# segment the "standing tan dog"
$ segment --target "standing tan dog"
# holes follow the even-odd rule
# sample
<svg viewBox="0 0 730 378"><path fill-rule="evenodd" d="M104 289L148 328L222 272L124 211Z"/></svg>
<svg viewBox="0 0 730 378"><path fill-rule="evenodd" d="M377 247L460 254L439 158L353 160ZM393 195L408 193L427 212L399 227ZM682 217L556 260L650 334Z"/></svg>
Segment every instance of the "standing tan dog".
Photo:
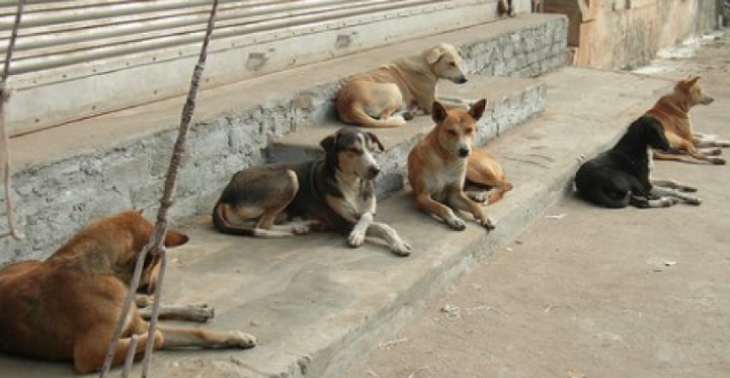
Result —
<svg viewBox="0 0 730 378"><path fill-rule="evenodd" d="M138 255L152 235L153 227L139 212L129 211L99 221L82 229L65 245L45 261L25 261L6 266L0 272L0 352L50 360L73 360L77 373L91 373L101 368L125 300ZM199 329L174 329L158 328L155 334L155 349L164 349L198 347L205 348L249 348L255 345L255 337L241 332L216 332ZM135 304L127 317L121 339L113 360L113 365L120 365L125 359L132 335L139 335L136 354L141 357L147 341L148 323L143 319ZM140 286L154 285L157 259L150 257L146 259ZM168 230L165 241L167 247L179 246L187 242L187 235Z"/></svg>
<svg viewBox="0 0 730 378"><path fill-rule="evenodd" d="M474 148L468 159L465 190L469 190L467 193L472 200L479 202L495 203L502 199L505 194L513 189L513 185L507 180L503 169L500 163L483 148ZM483 189L492 189L488 192L481 191ZM477 191L470 190L474 188L481 190Z"/></svg>
<svg viewBox="0 0 730 378"><path fill-rule="evenodd" d="M663 128L673 151L682 154L688 154L694 159L718 165L722 165L726 163L724 159L710 155L718 155L722 152L718 147L730 147L730 141L719 141L715 136L705 135L693 132L689 112L691 108L698 104L707 105L715 100L706 94L698 83L699 77L691 77L677 82L672 93L661 97L654 106L644 114L658 120ZM660 160L670 160L686 162L694 162L681 155L654 151L654 158ZM713 148L708 150L702 150L705 148Z"/></svg>
<svg viewBox="0 0 730 378"><path fill-rule="evenodd" d="M468 198L463 189L467 170L468 157L472 149L472 140L479 120L485 111L486 100L479 100L468 111L461 109L448 110L438 102L434 102L432 117L436 125L432 131L411 150L408 160L408 179L415 195L418 208L430 214L438 216L452 228L458 230L464 230L466 226L463 220L455 215L450 207L470 212L481 226L489 230L494 229L494 222L489 218L481 205Z"/></svg>
<svg viewBox="0 0 730 378"><path fill-rule="evenodd" d="M399 59L374 71L353 77L340 89L336 103L339 118L347 123L368 127L395 127L405 124L406 120L402 115L391 116L396 112L403 110L411 111L419 107L426 115L431 113L433 104L437 99L437 81L444 79L459 84L468 82L462 67L463 61L458 49L451 44L442 43L415 56ZM464 101L456 99L441 99L442 103L447 100L450 106L464 107Z"/></svg>

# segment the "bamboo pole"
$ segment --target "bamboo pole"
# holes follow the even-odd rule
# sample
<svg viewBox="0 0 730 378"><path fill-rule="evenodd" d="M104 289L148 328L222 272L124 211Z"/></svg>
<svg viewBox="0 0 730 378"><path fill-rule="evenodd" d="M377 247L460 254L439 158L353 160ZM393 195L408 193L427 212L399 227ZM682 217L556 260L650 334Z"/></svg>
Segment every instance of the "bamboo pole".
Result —
<svg viewBox="0 0 730 378"><path fill-rule="evenodd" d="M10 236L16 240L20 240L24 237L18 230L16 225L11 193L11 169L9 147L9 136L6 127L6 106L10 97L10 89L8 85L8 80L12 56L25 3L25 0L19 0L9 43L7 49L4 63L4 67L0 81L0 171L2 171L4 186L6 215L9 232L0 235L0 239Z"/></svg>
<svg viewBox="0 0 730 378"><path fill-rule="evenodd" d="M150 321L149 334L143 364L142 377L147 377L154 345L154 339L159 313L159 307L167 261L164 241L167 228L167 213L173 202L172 198L174 194L177 174L184 154L187 134L191 124L195 108L200 79L202 75L207 57L207 51L213 28L218 6L218 0L214 0L207 25L206 32L198 61L193 72L190 89L182 113L178 134L167 173L162 197L152 238L139 255L126 299L114 334L107 353L105 362L100 374L102 378L108 373L121 336L123 325L132 303L134 295L139 285L143 263L148 253L152 253L159 260L161 265L158 277L152 316Z"/></svg>

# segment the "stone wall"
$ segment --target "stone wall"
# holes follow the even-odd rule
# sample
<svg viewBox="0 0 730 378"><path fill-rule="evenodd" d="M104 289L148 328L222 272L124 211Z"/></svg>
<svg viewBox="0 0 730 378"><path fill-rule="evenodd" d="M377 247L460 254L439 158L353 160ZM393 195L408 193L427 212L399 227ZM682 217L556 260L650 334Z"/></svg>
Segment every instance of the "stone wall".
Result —
<svg viewBox="0 0 730 378"><path fill-rule="evenodd" d="M608 69L629 69L646 64L655 56L659 49L677 44L689 38L714 29L717 25L717 6L715 0L551 0L546 3L546 12L566 14L570 18L569 35L569 43L573 52L572 62L577 65Z"/></svg>
<svg viewBox="0 0 730 378"><path fill-rule="evenodd" d="M156 210L176 131L170 130L129 143L120 144L109 150L83 154L44 165L32 167L13 173L13 194L19 223L27 238L19 242L9 239L0 240L0 263L29 258L42 258L50 254L83 225L92 220L129 208L144 209L150 219ZM292 93L281 99L261 104L254 108L220 116L216 119L196 124L188 136L188 155L179 176L175 202L170 214L172 221L179 222L191 216L208 213L233 172L245 167L266 162L263 151L275 137L283 135L295 128L312 126L333 113L332 102L340 81L334 77L331 83L310 88L306 93ZM539 26L524 29L512 34L484 40L461 46L467 56L467 65L472 72L519 76L533 76L563 65L566 53L567 19L551 17ZM0 224L4 225L4 203L0 200ZM299 103L302 96L309 98L306 107Z"/></svg>

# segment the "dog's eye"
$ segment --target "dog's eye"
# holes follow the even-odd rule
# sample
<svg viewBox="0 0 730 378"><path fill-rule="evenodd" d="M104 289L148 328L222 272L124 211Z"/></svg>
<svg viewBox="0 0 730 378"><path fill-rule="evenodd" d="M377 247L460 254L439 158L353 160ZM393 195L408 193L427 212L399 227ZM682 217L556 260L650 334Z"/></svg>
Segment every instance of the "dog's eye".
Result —
<svg viewBox="0 0 730 378"><path fill-rule="evenodd" d="M356 155L362 154L363 152L363 151L357 148L350 148L349 151L350 152Z"/></svg>
<svg viewBox="0 0 730 378"><path fill-rule="evenodd" d="M465 132L466 135L471 135L473 131L473 129L466 129Z"/></svg>
<svg viewBox="0 0 730 378"><path fill-rule="evenodd" d="M448 133L453 136L457 136L458 135L456 131L452 129L453 130L448 130Z"/></svg>
<svg viewBox="0 0 730 378"><path fill-rule="evenodd" d="M455 62L451 62L450 61L449 66L454 67L456 67L456 63Z"/></svg>

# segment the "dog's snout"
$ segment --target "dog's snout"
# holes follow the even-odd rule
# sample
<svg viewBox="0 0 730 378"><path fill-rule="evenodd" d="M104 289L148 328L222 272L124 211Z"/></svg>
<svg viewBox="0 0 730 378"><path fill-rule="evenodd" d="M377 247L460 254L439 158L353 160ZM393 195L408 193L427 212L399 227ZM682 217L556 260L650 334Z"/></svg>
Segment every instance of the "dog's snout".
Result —
<svg viewBox="0 0 730 378"><path fill-rule="evenodd" d="M461 84L463 84L467 82L469 80L465 77L464 76L457 78L456 83Z"/></svg>
<svg viewBox="0 0 730 378"><path fill-rule="evenodd" d="M465 147L461 147L458 152L460 157L466 157L469 155L470 151L470 149Z"/></svg>
<svg viewBox="0 0 730 378"><path fill-rule="evenodd" d="M370 166L368 170L368 174L370 178L375 178L381 171L381 169L379 167L375 166Z"/></svg>

